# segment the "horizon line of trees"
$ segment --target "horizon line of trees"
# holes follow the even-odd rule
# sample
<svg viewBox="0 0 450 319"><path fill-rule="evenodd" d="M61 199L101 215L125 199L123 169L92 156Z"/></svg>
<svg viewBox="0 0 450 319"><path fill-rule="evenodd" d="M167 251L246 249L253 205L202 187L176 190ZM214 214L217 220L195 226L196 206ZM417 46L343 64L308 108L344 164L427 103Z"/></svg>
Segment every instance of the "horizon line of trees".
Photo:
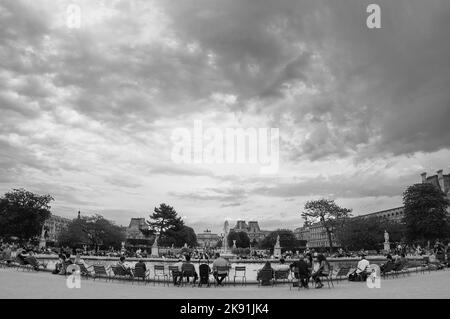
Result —
<svg viewBox="0 0 450 319"><path fill-rule="evenodd" d="M391 241L398 242L423 243L437 239L450 240L450 227L447 209L450 204L444 193L430 183L421 183L410 186L403 192L404 216L402 223L397 223L385 218L352 218L351 209L341 207L332 200L323 198L306 202L301 215L307 225L313 223L320 223L327 238L330 250L333 251L335 239L341 247L352 250L367 249L379 249L383 242L384 230L388 231ZM6 192L0 199L0 238L15 238L21 241L37 241L46 219L51 216L50 203L55 199L50 195L38 195L21 188ZM119 248L125 239L125 227L119 226L100 215L96 214L75 219L70 222L67 230L59 235L58 241L63 245L79 246L88 245L97 249L107 247ZM197 238L194 230L187 226L172 206L163 203L154 209L147 222L148 230L141 230L145 238L141 244L151 245L156 239L159 246L170 246L181 247L186 244L191 247L197 246ZM305 243L298 240L292 231L287 229L279 229L272 232L261 241L251 240L246 232L231 231L226 240L231 248L235 239L237 248L246 248L253 247L265 249L272 249L279 234L281 247L286 250L302 247ZM127 244L132 245L140 243L128 239Z"/></svg>

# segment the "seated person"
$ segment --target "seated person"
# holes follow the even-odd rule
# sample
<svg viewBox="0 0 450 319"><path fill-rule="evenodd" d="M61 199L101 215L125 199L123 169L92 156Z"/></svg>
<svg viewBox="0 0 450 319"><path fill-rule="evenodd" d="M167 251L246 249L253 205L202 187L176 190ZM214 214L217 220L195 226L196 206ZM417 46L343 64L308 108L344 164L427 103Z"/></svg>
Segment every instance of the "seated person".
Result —
<svg viewBox="0 0 450 319"><path fill-rule="evenodd" d="M218 285L222 285L222 281L227 277L228 273L228 271L222 270L218 271L218 267L226 267L228 268L230 266L228 261L220 256L220 253L216 253L216 258L213 263L213 273L214 277L216 280Z"/></svg>
<svg viewBox="0 0 450 319"><path fill-rule="evenodd" d="M400 256L397 257L394 263L394 270L400 269L400 267L403 267L407 265L407 261L406 257L404 253L401 253Z"/></svg>
<svg viewBox="0 0 450 319"><path fill-rule="evenodd" d="M188 282L189 282L190 275L191 273L194 279L193 281L194 285L197 279L198 279L198 275L193 264L191 263L189 254L185 256L185 261L182 265L182 269L181 267L182 273L182 277L180 277L180 283L183 277L186 277Z"/></svg>
<svg viewBox="0 0 450 319"><path fill-rule="evenodd" d="M19 261L24 265L28 264L26 263L26 259L28 256L28 254L26 253L24 249L20 248L17 250L17 254L16 256Z"/></svg>
<svg viewBox="0 0 450 319"><path fill-rule="evenodd" d="M8 263L6 264L10 264L12 259L12 251L8 244L7 243L3 250L2 255L2 259Z"/></svg>
<svg viewBox="0 0 450 319"><path fill-rule="evenodd" d="M266 285L270 284L270 280L274 278L274 270L271 266L270 260L269 262L268 260L258 273L257 278L258 281L262 281L261 283L262 285ZM267 277L262 277L263 271L271 271L271 276Z"/></svg>
<svg viewBox="0 0 450 319"><path fill-rule="evenodd" d="M31 265L34 269L34 270L38 271L39 269L39 265L38 261L34 255L34 252L31 250L28 251L28 255L25 259L25 264Z"/></svg>
<svg viewBox="0 0 450 319"><path fill-rule="evenodd" d="M357 265L357 268L353 273L349 274L349 280L352 281L364 281L366 280L368 275L367 270L368 265L369 267L369 261L365 258L365 254L361 254L360 257L361 258Z"/></svg>
<svg viewBox="0 0 450 319"><path fill-rule="evenodd" d="M139 268L139 267L144 269L145 272L147 270L146 265L141 258L135 265L135 268Z"/></svg>
<svg viewBox="0 0 450 319"><path fill-rule="evenodd" d="M125 258L124 256L121 256L118 263L117 262L117 266L122 268L125 274L130 276L132 277L133 275L131 267L126 263Z"/></svg>
<svg viewBox="0 0 450 319"><path fill-rule="evenodd" d="M321 281L320 277L324 276L328 276L329 272L329 266L327 261L324 255L320 254L314 257L314 267L311 276L314 281L316 285L316 288L320 288L319 289L323 287L323 283Z"/></svg>
<svg viewBox="0 0 450 319"><path fill-rule="evenodd" d="M173 264L175 265L172 265L178 267L178 271L177 272L173 271L172 273L174 286L175 285L179 285L179 281L181 281L181 275L183 260L180 258L179 258L177 263Z"/></svg>
<svg viewBox="0 0 450 319"><path fill-rule="evenodd" d="M295 278L300 280L300 283L301 287L308 288L308 283L310 275L310 270L308 267L308 260L309 262L308 256L304 256L300 255L300 260L295 262L290 265L291 272L292 270ZM299 272L295 272L295 268L297 268Z"/></svg>
<svg viewBox="0 0 450 319"><path fill-rule="evenodd" d="M386 269L387 269L388 265L392 265L392 267L395 263L392 256L389 254L386 256L387 260L385 263L380 266L381 273L385 274L384 273Z"/></svg>

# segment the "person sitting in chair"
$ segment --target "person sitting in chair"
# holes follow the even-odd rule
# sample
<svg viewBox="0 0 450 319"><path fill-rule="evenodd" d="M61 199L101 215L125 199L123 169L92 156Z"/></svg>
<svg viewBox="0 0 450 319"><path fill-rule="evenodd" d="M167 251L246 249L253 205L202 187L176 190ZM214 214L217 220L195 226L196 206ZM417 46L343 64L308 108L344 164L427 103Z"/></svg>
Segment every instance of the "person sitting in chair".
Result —
<svg viewBox="0 0 450 319"><path fill-rule="evenodd" d="M370 263L369 262L365 257L365 254L361 254L360 257L361 258L357 265L357 269L351 274L349 276L349 280L352 281L365 281L368 275L367 270L368 267Z"/></svg>
<svg viewBox="0 0 450 319"><path fill-rule="evenodd" d="M189 282L190 274L192 274L193 278L193 284L195 285L197 278L198 280L198 275L193 264L190 261L190 256L188 255L185 256L185 261L182 265L182 275L180 278L180 283L184 276L185 277L186 277L188 282Z"/></svg>
<svg viewBox="0 0 450 319"><path fill-rule="evenodd" d="M323 283L321 281L320 277L324 276L328 276L329 272L329 266L327 261L324 255L320 254L314 257L314 268L312 273L311 276L315 283L317 288L319 289L323 287Z"/></svg>
<svg viewBox="0 0 450 319"><path fill-rule="evenodd" d="M270 280L273 279L274 275L274 270L271 266L270 260L269 262L268 260L258 273L257 278L258 281L261 281L261 283L264 287L264 285L268 285L270 284ZM262 274L266 271L271 271L271 276L267 277L263 277Z"/></svg>
<svg viewBox="0 0 450 319"><path fill-rule="evenodd" d="M123 256L121 256L118 263L117 264L118 267L122 268L125 274L130 276L132 277L133 275L131 267L125 262L125 257Z"/></svg>
<svg viewBox="0 0 450 319"><path fill-rule="evenodd" d="M393 265L395 264L393 258L389 253L386 257L387 259L387 261L385 263L380 266L380 270L384 275L385 270L388 269L389 265Z"/></svg>
<svg viewBox="0 0 450 319"><path fill-rule="evenodd" d="M309 262L308 256L304 255L300 255L300 260L295 262L290 265L291 272L292 270L296 279L299 279L301 287L308 288L309 288L308 284L308 280L310 276L310 270L308 267L308 260ZM297 268L299 272L295 272L295 268Z"/></svg>
<svg viewBox="0 0 450 319"><path fill-rule="evenodd" d="M213 273L214 277L216 280L218 285L222 285L222 281L227 277L228 273L228 271L222 270L218 271L218 267L229 267L229 262L225 259L221 257L219 253L216 253L216 258L213 263Z"/></svg>

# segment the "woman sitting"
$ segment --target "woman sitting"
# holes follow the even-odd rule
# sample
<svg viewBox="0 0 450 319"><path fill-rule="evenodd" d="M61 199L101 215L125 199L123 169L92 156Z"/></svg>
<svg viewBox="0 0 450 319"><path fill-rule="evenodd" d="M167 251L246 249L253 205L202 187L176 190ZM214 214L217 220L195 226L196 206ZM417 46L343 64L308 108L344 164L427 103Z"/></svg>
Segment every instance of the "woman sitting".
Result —
<svg viewBox="0 0 450 319"><path fill-rule="evenodd" d="M329 272L329 265L324 255L320 254L314 257L313 271L311 275L311 276L314 281L316 286L314 287L319 289L323 287L323 283L321 281L320 277L327 276L328 276Z"/></svg>
<svg viewBox="0 0 450 319"><path fill-rule="evenodd" d="M271 266L271 265L270 261L267 261L264 266L260 270L258 273L257 278L258 281L261 281L261 285L270 285L270 281L274 278L274 270Z"/></svg>

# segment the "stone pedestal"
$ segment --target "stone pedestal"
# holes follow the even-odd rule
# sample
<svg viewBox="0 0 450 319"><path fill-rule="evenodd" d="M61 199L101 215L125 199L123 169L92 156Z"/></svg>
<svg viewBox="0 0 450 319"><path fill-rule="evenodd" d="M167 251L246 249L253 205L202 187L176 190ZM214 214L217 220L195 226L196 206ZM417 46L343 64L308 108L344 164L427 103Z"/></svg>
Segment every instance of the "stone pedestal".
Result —
<svg viewBox="0 0 450 319"><path fill-rule="evenodd" d="M151 250L151 256L154 257L159 257L159 248L157 247L152 247Z"/></svg>
<svg viewBox="0 0 450 319"><path fill-rule="evenodd" d="M39 249L46 248L46 240L44 239L40 239L39 244Z"/></svg>
<svg viewBox="0 0 450 319"><path fill-rule="evenodd" d="M390 251L390 243L388 242L384 242L384 251L387 253L391 252Z"/></svg>
<svg viewBox="0 0 450 319"><path fill-rule="evenodd" d="M276 247L275 245L274 250L274 257L281 257L281 247Z"/></svg>

